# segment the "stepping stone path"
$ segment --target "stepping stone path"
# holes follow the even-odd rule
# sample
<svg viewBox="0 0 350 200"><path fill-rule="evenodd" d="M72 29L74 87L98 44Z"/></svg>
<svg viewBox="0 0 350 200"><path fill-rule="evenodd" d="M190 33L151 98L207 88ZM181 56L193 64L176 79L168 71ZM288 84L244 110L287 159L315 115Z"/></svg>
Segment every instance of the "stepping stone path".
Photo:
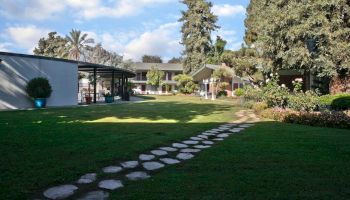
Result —
<svg viewBox="0 0 350 200"><path fill-rule="evenodd" d="M253 123L258 122L260 119L255 116L255 114L250 111L240 111L236 113L238 119L232 123L225 124L221 125L216 128L202 132L202 133L180 143L174 143L167 147L161 147L150 152L152 154L140 154L138 158L139 161L133 160L120 163L121 166L109 166L102 169L102 171L105 175L97 177L97 173L89 173L82 176L76 181L77 185L69 184L52 187L44 191L41 197L35 198L36 199L63 199L94 200L104 200L109 198L109 191L124 187L123 182L126 181L135 181L150 178L153 172L166 166L180 163L193 158L195 154L214 145L216 141L222 141L230 136L254 125ZM111 179L105 178L107 174L113 174L116 173L120 173L124 176L118 176L120 180ZM140 164L144 169L143 171L139 166ZM75 194L79 189L78 196ZM93 182L99 181L97 184ZM108 180L103 180L104 178Z"/></svg>
<svg viewBox="0 0 350 200"><path fill-rule="evenodd" d="M122 167L130 169L137 167L139 164L139 162L137 161L128 161L121 163Z"/></svg>
<svg viewBox="0 0 350 200"><path fill-rule="evenodd" d="M174 152L178 150L178 149L171 147L163 147L159 148L159 149L170 152Z"/></svg>
<svg viewBox="0 0 350 200"><path fill-rule="evenodd" d="M167 155L168 154L167 151L161 150L154 150L150 152L153 154L159 156Z"/></svg>
<svg viewBox="0 0 350 200"><path fill-rule="evenodd" d="M94 182L96 179L97 174L95 173L88 173L90 174L86 174L80 177L80 178L77 182L77 183L82 184L88 184Z"/></svg>
<svg viewBox="0 0 350 200"><path fill-rule="evenodd" d="M63 186L58 186L50 188L45 191L44 191L43 195L48 198L51 199L63 199L68 197L74 194L74 191L78 189L79 188L73 185L61 185Z"/></svg>
<svg viewBox="0 0 350 200"><path fill-rule="evenodd" d="M117 180L110 179L112 180L104 180L100 182L99 182L98 186L103 189L114 190L118 188L123 187L123 185L121 181Z"/></svg>
<svg viewBox="0 0 350 200"><path fill-rule="evenodd" d="M161 158L160 160L166 164L175 164L180 163L180 161L176 159L170 158Z"/></svg>
<svg viewBox="0 0 350 200"><path fill-rule="evenodd" d="M153 159L156 157L154 155L142 154L140 156L139 154L139 159L143 161L148 161Z"/></svg>
<svg viewBox="0 0 350 200"><path fill-rule="evenodd" d="M133 172L126 175L126 176L128 179L133 181L146 179L152 177L145 172L139 171L135 171L137 172Z"/></svg>
<svg viewBox="0 0 350 200"><path fill-rule="evenodd" d="M93 191L88 193L81 198L77 199L80 200L107 200L109 196L109 193L104 191L100 191L102 190L98 191Z"/></svg>
<svg viewBox="0 0 350 200"><path fill-rule="evenodd" d="M142 164L143 166L146 170L150 170L150 171L159 169L165 166L164 164L158 162L152 161L154 162L146 162Z"/></svg>
<svg viewBox="0 0 350 200"><path fill-rule="evenodd" d="M172 146L178 148L187 148L188 146L188 145L180 143L173 143Z"/></svg>
<svg viewBox="0 0 350 200"><path fill-rule="evenodd" d="M106 167L101 170L105 173L117 173L121 171L122 171L123 168L118 166L108 166L110 167Z"/></svg>

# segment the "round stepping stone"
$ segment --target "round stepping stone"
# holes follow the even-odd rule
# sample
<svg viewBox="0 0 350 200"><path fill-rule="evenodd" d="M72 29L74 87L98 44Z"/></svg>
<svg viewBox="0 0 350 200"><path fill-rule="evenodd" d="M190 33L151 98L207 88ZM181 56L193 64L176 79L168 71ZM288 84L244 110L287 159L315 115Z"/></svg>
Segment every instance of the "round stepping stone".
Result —
<svg viewBox="0 0 350 200"><path fill-rule="evenodd" d="M164 164L158 162L152 161L154 162L145 162L142 164L145 169L148 170L156 170L161 168L165 166Z"/></svg>
<svg viewBox="0 0 350 200"><path fill-rule="evenodd" d="M172 146L178 148L187 148L188 146L188 145L180 143L173 143Z"/></svg>
<svg viewBox="0 0 350 200"><path fill-rule="evenodd" d="M159 148L159 149L170 152L174 152L178 150L178 149L171 147L163 147Z"/></svg>
<svg viewBox="0 0 350 200"><path fill-rule="evenodd" d="M210 141L202 141L203 144L210 145L214 144L214 142Z"/></svg>
<svg viewBox="0 0 350 200"><path fill-rule="evenodd" d="M177 154L176 158L183 160L187 160L192 158L195 156L193 154L189 153L180 153L178 154Z"/></svg>
<svg viewBox="0 0 350 200"><path fill-rule="evenodd" d="M101 189L115 190L115 189L123 187L123 185L121 181L120 180L116 180L110 179L112 180L104 180L99 182L98 187L103 188Z"/></svg>
<svg viewBox="0 0 350 200"><path fill-rule="evenodd" d="M77 199L80 200L107 200L109 196L109 193L104 191L94 191L90 192L83 196L84 197Z"/></svg>
<svg viewBox="0 0 350 200"><path fill-rule="evenodd" d="M196 145L193 147L200 149L204 149L209 148L212 146L206 145Z"/></svg>
<svg viewBox="0 0 350 200"><path fill-rule="evenodd" d="M212 140L216 141L223 141L225 139L221 138L216 138Z"/></svg>
<svg viewBox="0 0 350 200"><path fill-rule="evenodd" d="M197 137L205 139L208 139L208 136L204 135L198 135Z"/></svg>
<svg viewBox="0 0 350 200"><path fill-rule="evenodd" d="M122 167L130 169L133 168L137 167L139 163L138 161L128 161L121 163Z"/></svg>
<svg viewBox="0 0 350 200"><path fill-rule="evenodd" d="M139 171L135 171L137 172L133 172L126 175L126 176L128 179L133 181L146 179L152 177L145 172Z"/></svg>
<svg viewBox="0 0 350 200"><path fill-rule="evenodd" d="M180 163L180 161L176 159L170 158L161 158L160 160L165 163L168 164L175 164Z"/></svg>
<svg viewBox="0 0 350 200"><path fill-rule="evenodd" d="M80 177L80 178L77 182L77 183L82 184L86 184L94 182L96 179L96 175L98 174L94 173L89 173L87 174L86 174Z"/></svg>
<svg viewBox="0 0 350 200"><path fill-rule="evenodd" d="M153 154L159 156L167 155L168 154L167 151L161 150L154 150L150 152Z"/></svg>
<svg viewBox="0 0 350 200"><path fill-rule="evenodd" d="M139 157L140 160L144 161L148 161L153 159L156 157L154 155L142 154L140 154Z"/></svg>
<svg viewBox="0 0 350 200"><path fill-rule="evenodd" d="M218 134L217 137L221 138L225 138L229 136L229 135L224 133L222 134Z"/></svg>
<svg viewBox="0 0 350 200"><path fill-rule="evenodd" d="M74 191L78 189L79 188L73 185L60 185L62 186L58 186L50 188L45 191L44 191L43 195L46 197L50 199L55 199L53 200L59 199L63 199L68 197L74 194Z"/></svg>
<svg viewBox="0 0 350 200"><path fill-rule="evenodd" d="M110 167L106 167L101 170L105 173L117 173L121 171L122 171L122 167L116 166L108 166Z"/></svg>
<svg viewBox="0 0 350 200"><path fill-rule="evenodd" d="M188 140L181 142L185 144L191 144L189 145L193 144L197 144L200 142L193 140Z"/></svg>
<svg viewBox="0 0 350 200"><path fill-rule="evenodd" d="M196 153L202 151L199 149L195 149L188 148L180 150L180 152L185 153Z"/></svg>
<svg viewBox="0 0 350 200"><path fill-rule="evenodd" d="M192 137L189 139L194 140L198 140L196 141L205 140L203 138L197 137Z"/></svg>

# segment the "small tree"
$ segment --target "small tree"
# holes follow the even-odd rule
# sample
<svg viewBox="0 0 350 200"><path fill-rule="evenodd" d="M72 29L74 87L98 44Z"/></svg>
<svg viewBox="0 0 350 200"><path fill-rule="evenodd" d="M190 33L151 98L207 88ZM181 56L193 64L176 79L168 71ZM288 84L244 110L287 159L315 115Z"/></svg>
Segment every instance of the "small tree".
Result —
<svg viewBox="0 0 350 200"><path fill-rule="evenodd" d="M26 88L27 95L33 98L47 98L51 96L52 90L51 86L48 80L49 79L47 79L43 77L37 77L39 78L35 78L29 81Z"/></svg>
<svg viewBox="0 0 350 200"><path fill-rule="evenodd" d="M165 74L164 72L154 67L152 67L151 70L148 71L146 77L147 75L147 84L148 84L155 87L156 88L158 88L161 84L162 86L163 78Z"/></svg>
<svg viewBox="0 0 350 200"><path fill-rule="evenodd" d="M178 82L177 85L179 88L180 93L186 94L190 94L194 92L198 88L197 83L196 85L193 81L193 78L191 76L184 74L180 74L176 76L175 75L174 80Z"/></svg>
<svg viewBox="0 0 350 200"><path fill-rule="evenodd" d="M218 93L218 91L224 91L229 84L223 80L226 78L232 78L234 75L234 73L232 69L231 68L222 66L218 69L216 69L213 73L213 78L214 78L216 83L215 84L215 91L217 95Z"/></svg>

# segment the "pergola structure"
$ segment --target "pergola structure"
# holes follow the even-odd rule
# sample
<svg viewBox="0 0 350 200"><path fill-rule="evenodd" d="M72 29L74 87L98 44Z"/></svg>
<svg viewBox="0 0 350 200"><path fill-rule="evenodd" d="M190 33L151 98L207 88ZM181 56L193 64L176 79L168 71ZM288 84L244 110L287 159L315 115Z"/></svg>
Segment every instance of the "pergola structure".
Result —
<svg viewBox="0 0 350 200"><path fill-rule="evenodd" d="M81 62L79 63L78 64L78 71L80 72L84 72L93 74L93 92L94 90L93 98L93 102L96 103L97 101L96 96L97 98L97 91L96 93L97 85L97 75L99 75L104 78L111 78L112 82L111 92L114 96L115 90L114 86L115 84L115 80L118 79L119 84L121 87L121 99L125 101L128 101L127 88L128 82L128 78L132 78L136 76L136 74L132 71L120 68L113 67L102 65L89 63Z"/></svg>

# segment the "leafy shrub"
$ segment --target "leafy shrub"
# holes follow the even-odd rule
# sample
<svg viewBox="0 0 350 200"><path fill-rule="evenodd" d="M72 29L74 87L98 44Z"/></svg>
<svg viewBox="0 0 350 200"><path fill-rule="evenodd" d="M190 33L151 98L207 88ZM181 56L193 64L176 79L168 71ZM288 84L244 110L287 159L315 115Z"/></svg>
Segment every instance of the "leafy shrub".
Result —
<svg viewBox="0 0 350 200"><path fill-rule="evenodd" d="M337 110L349 109L350 108L350 104L349 97L350 99L350 94L346 93L339 93L341 94L331 95L324 95L319 97L319 99L321 104L330 108ZM337 100L337 99L341 99L342 100ZM334 102L336 103L333 103Z"/></svg>
<svg viewBox="0 0 350 200"><path fill-rule="evenodd" d="M221 91L219 91L217 95L218 99L220 97L227 97L227 91L223 90Z"/></svg>
<svg viewBox="0 0 350 200"><path fill-rule="evenodd" d="M287 103L289 95L289 91L287 88L279 86L276 81L270 81L263 89L263 100L267 103L269 107L276 107L285 108L287 105Z"/></svg>
<svg viewBox="0 0 350 200"><path fill-rule="evenodd" d="M283 121L287 115L292 113L296 111L294 111L285 109L277 108L268 108L270 109L263 110L260 114L262 117L272 119L278 121Z"/></svg>
<svg viewBox="0 0 350 200"><path fill-rule="evenodd" d="M48 80L48 79L42 77L38 77L29 81L26 88L27 95L33 98L47 98L51 96L52 90L51 86Z"/></svg>
<svg viewBox="0 0 350 200"><path fill-rule="evenodd" d="M241 88L237 88L235 91L235 95L239 97L244 95L244 90Z"/></svg>
<svg viewBox="0 0 350 200"><path fill-rule="evenodd" d="M267 103L263 102L257 102L253 104L252 108L255 112L260 113L264 110L266 110L268 107Z"/></svg>
<svg viewBox="0 0 350 200"><path fill-rule="evenodd" d="M244 92L243 96L245 100L250 101L248 100L258 101L258 102L262 101L263 91L259 88L255 88L251 86L245 86L243 90Z"/></svg>
<svg viewBox="0 0 350 200"><path fill-rule="evenodd" d="M174 77L175 82L176 81L178 81L177 85L179 88L179 92L185 94L191 94L196 90L198 89L198 85L193 82L193 78L191 76L184 74L180 74Z"/></svg>
<svg viewBox="0 0 350 200"><path fill-rule="evenodd" d="M250 109L252 109L255 102L255 101L250 100L248 101L243 101L241 105L243 107Z"/></svg>
<svg viewBox="0 0 350 200"><path fill-rule="evenodd" d="M316 92L310 91L306 91L305 93L301 91L297 92L296 92L288 97L288 107L294 110L299 111L305 111L309 112L310 111L314 111L318 109L320 105L318 96Z"/></svg>

